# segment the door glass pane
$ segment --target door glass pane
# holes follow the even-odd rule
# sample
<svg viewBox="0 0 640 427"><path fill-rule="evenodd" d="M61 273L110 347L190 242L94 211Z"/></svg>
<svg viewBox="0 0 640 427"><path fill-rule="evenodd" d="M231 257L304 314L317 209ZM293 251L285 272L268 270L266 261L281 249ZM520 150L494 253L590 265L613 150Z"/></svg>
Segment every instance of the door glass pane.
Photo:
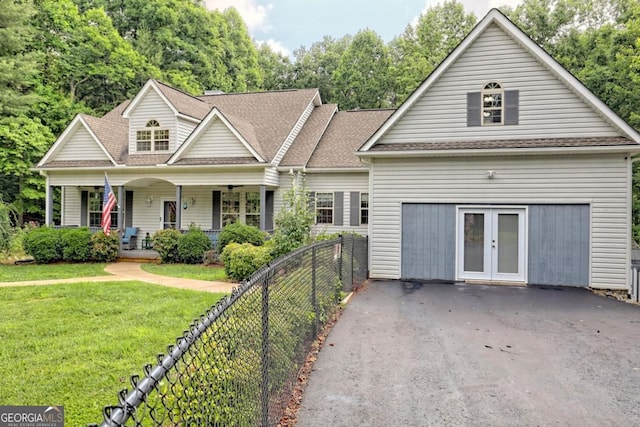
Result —
<svg viewBox="0 0 640 427"><path fill-rule="evenodd" d="M464 252L463 256L464 262L464 271L469 272L484 272L484 246L485 238L484 234L485 226L484 228L485 215L481 213L464 213Z"/></svg>
<svg viewBox="0 0 640 427"><path fill-rule="evenodd" d="M164 201L164 213L163 228L167 229L168 228L176 228L176 201Z"/></svg>
<svg viewBox="0 0 640 427"><path fill-rule="evenodd" d="M497 247L498 251L498 273L507 273L518 274L518 263L519 255L518 250L519 246L518 242L519 214L498 214L498 243Z"/></svg>

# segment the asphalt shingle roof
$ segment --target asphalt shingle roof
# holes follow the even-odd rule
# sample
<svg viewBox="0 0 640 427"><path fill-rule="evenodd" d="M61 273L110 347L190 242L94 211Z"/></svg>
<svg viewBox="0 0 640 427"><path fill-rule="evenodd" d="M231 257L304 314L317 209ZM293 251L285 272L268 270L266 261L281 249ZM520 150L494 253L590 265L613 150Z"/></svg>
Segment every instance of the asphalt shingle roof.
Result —
<svg viewBox="0 0 640 427"><path fill-rule="evenodd" d="M350 111L338 112L334 117L308 162L307 166L311 168L348 168L357 167L366 168L354 154L378 129L392 114L395 110L356 110Z"/></svg>
<svg viewBox="0 0 640 427"><path fill-rule="evenodd" d="M577 138L556 138L534 139L503 140L481 141L442 142L430 143L412 143L376 144L369 151L375 152L404 151L428 151L453 150L514 149L557 148L567 147L571 148L609 146L615 146L638 145L633 141L623 137L601 137L587 138L575 137Z"/></svg>
<svg viewBox="0 0 640 427"><path fill-rule="evenodd" d="M334 115L337 111L337 105L333 104L326 104L315 108L305 123L297 137L295 142L289 149L280 163L281 166L302 166L307 164L313 152Z"/></svg>

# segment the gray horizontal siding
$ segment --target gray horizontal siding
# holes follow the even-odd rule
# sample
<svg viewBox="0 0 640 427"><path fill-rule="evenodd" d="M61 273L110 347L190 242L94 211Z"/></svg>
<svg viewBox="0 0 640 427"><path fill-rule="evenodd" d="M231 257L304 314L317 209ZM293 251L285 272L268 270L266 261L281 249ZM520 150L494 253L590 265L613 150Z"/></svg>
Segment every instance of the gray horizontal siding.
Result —
<svg viewBox="0 0 640 427"><path fill-rule="evenodd" d="M495 25L487 30L441 77L387 133L380 143L430 142L517 138L543 138L589 136L617 136L616 131L589 107L574 93L538 62L525 50ZM505 90L519 90L519 124L512 126L467 126L467 93L480 91L487 81L499 81Z"/></svg>
<svg viewBox="0 0 640 427"><path fill-rule="evenodd" d="M630 245L629 178L628 160L622 155L602 155L494 157L490 158L441 159L373 160L370 180L375 190L371 205L371 276L378 278L399 278L401 274L401 203L508 204L514 205L547 204L591 204L591 286L625 288L627 280L627 251ZM495 179L487 179L487 170L495 170Z"/></svg>
<svg viewBox="0 0 640 427"><path fill-rule="evenodd" d="M198 135L198 138L192 141L186 152L182 154L181 158L201 158L248 157L252 157L251 153L224 123L219 118L215 118L208 124L208 128Z"/></svg>

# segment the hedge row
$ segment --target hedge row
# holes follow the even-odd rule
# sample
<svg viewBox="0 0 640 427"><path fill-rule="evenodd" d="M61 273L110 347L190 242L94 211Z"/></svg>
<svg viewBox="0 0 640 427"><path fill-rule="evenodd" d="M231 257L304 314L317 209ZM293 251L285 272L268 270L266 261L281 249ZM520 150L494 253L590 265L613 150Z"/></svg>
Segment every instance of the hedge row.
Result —
<svg viewBox="0 0 640 427"><path fill-rule="evenodd" d="M115 260L117 256L119 243L117 233L107 236L101 231L93 234L87 227L75 228L59 228L45 227L34 228L26 232L23 241L24 252L33 257L36 262L45 264L62 261L73 262L85 262L89 261L104 262L110 262Z"/></svg>

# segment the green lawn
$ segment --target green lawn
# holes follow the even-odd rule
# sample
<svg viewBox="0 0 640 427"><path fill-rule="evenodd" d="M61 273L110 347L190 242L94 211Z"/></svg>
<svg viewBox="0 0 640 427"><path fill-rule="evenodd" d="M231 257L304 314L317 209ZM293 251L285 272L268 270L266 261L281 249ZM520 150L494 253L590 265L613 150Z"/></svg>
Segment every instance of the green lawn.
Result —
<svg viewBox="0 0 640 427"><path fill-rule="evenodd" d="M106 263L60 263L58 264L46 264L48 265L36 264L8 265L0 265L0 282L29 281L38 280L61 279L79 277L109 276L104 270Z"/></svg>
<svg viewBox="0 0 640 427"><path fill-rule="evenodd" d="M215 267L200 265L174 264L142 264L142 269L147 272L164 276L213 281L227 281L227 279L223 267L215 266Z"/></svg>
<svg viewBox="0 0 640 427"><path fill-rule="evenodd" d="M0 288L0 379L0 405L64 405L66 425L78 426L100 421L103 406L117 403L116 393L123 388L130 389L129 376L134 373L141 374L143 363L155 363L155 354L164 352L193 320L221 298L221 294L182 290L136 282L113 282L91 283L81 283L45 286L10 287ZM1 269L3 278L7 273Z"/></svg>

